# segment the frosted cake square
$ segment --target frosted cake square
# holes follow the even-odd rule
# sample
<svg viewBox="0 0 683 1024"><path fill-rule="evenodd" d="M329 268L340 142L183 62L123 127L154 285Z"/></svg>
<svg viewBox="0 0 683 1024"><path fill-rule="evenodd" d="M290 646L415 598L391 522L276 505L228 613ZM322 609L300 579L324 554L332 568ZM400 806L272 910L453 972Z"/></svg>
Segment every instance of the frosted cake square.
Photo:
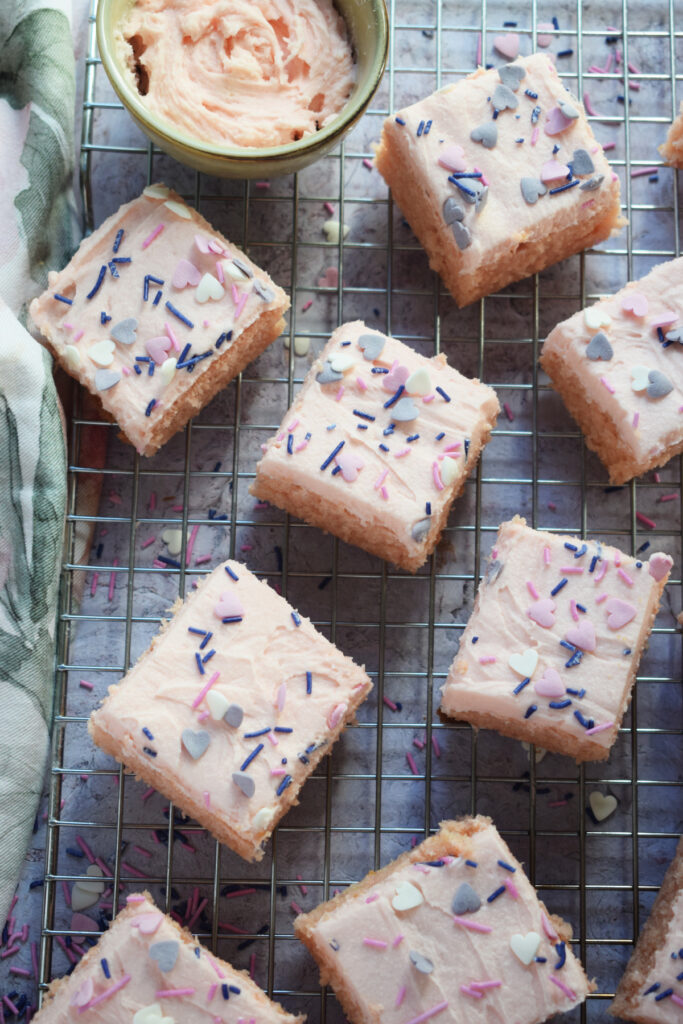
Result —
<svg viewBox="0 0 683 1024"><path fill-rule="evenodd" d="M264 843L281 817L296 801L301 786L332 746L372 687L363 669L346 657L278 594L239 563L229 561L215 569L184 603L179 603L172 618L121 682L110 687L108 696L90 717L89 730L95 743L209 829L214 836L248 860L261 860Z"/></svg>
<svg viewBox="0 0 683 1024"><path fill-rule="evenodd" d="M558 324L545 340L540 363L585 436L586 444L596 452L608 470L611 482L620 484L666 463L683 448L683 257L656 266L648 275Z"/></svg>
<svg viewBox="0 0 683 1024"><path fill-rule="evenodd" d="M644 561L604 544L530 529L521 517L502 524L470 617L442 692L441 710L449 716L573 757L578 761L606 759L615 740L630 697L640 658L648 639L672 564L670 556L657 552Z"/></svg>
<svg viewBox="0 0 683 1024"><path fill-rule="evenodd" d="M565 921L548 913L511 851L488 818L480 817L443 822L435 835L335 898L295 920L295 935L304 942L320 968L322 984L331 984L349 1020L356 1024L418 1024L429 1019L440 1024L479 1020L514 1021L518 1024L535 1024L582 1003L592 988L571 948L571 928Z"/></svg>
<svg viewBox="0 0 683 1024"><path fill-rule="evenodd" d="M662 156L668 164L674 167L683 168L683 100L680 105L679 112L669 128L665 142L659 146L659 150Z"/></svg>
<svg viewBox="0 0 683 1024"><path fill-rule="evenodd" d="M205 1024L210 1018L215 1023L257 1020L263 1024L302 1024L305 1018L287 1012L277 1003L269 999L245 971L239 971L198 944L192 935L158 910L148 893L131 894L110 927L65 978L53 980L34 1019L41 1024L94 1021L129 1021L133 1024Z"/></svg>
<svg viewBox="0 0 683 1024"><path fill-rule="evenodd" d="M310 370L277 435L265 445L251 493L367 551L414 572L436 547L452 504L461 491L494 427L499 406L494 390L478 381L467 379L448 364L443 354L427 359L404 344L356 321L339 326Z"/></svg>
<svg viewBox="0 0 683 1024"><path fill-rule="evenodd" d="M410 225L426 251L431 267L440 274L460 307L602 241L622 226L619 184L591 130L582 105L566 89L548 55L535 54L497 69L479 69L471 75L386 118L375 161Z"/></svg>
<svg viewBox="0 0 683 1024"><path fill-rule="evenodd" d="M31 303L30 314L58 362L97 398L105 415L118 423L123 436L143 455L152 455L220 390L282 332L289 301L284 292L246 256L168 188L159 184L147 187L139 198L123 206L83 242L66 268L49 274L49 289Z"/></svg>

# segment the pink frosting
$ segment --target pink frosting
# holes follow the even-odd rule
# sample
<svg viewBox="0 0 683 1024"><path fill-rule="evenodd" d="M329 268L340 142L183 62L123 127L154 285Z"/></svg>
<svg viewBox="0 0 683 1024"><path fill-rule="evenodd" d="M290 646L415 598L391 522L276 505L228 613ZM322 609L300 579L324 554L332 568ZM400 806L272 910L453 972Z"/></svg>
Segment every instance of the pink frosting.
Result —
<svg viewBox="0 0 683 1024"><path fill-rule="evenodd" d="M647 975L642 978L641 990L638 996L629 996L629 1010L641 1015L639 1019L665 1024L676 1024L683 1018L683 984L679 979L683 966L680 956L680 951L683 946L683 889L677 893L670 910L672 915L653 955L653 960ZM673 989L672 995L657 1002L655 997L669 989ZM658 984L658 989L645 994L652 986Z"/></svg>

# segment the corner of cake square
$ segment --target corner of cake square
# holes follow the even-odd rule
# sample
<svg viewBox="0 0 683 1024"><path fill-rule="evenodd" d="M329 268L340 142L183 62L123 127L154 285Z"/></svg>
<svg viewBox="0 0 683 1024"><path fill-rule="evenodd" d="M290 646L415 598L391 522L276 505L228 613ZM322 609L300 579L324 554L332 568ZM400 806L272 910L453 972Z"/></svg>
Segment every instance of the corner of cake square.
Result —
<svg viewBox="0 0 683 1024"><path fill-rule="evenodd" d="M558 324L548 336L542 348L541 365L585 435L586 444L603 460L612 483L621 484L667 462L683 450L683 364L680 352L683 345L683 257L657 265L649 274Z"/></svg>
<svg viewBox="0 0 683 1024"><path fill-rule="evenodd" d="M671 166L683 169L683 101L681 101L678 114L674 119L668 130L666 140L659 147L659 151L666 162Z"/></svg>
<svg viewBox="0 0 683 1024"><path fill-rule="evenodd" d="M673 560L659 551L644 561L595 540L585 540L531 529L519 516L501 525L473 609L442 691L441 710L448 716L573 757L577 762L606 760L616 739L630 697L642 651L646 646Z"/></svg>
<svg viewBox="0 0 683 1024"><path fill-rule="evenodd" d="M168 187L158 184L147 187L138 198L124 205L83 242L65 269L49 272L49 289L31 303L30 315L59 364L97 398L106 417L118 423L122 436L143 455L152 455L282 332L289 299L270 277Z"/></svg>
<svg viewBox="0 0 683 1024"><path fill-rule="evenodd" d="M436 547L452 506L475 466L495 424L499 406L495 391L483 383L463 377L441 354L428 359L401 342L357 321L339 326L315 362L275 436L265 445L251 493L348 542L414 573Z"/></svg>
<svg viewBox="0 0 683 1024"><path fill-rule="evenodd" d="M536 53L496 69L481 69L387 118L376 155L376 163L410 225L458 305L462 307L606 239L622 227L619 183L592 131L582 104L568 92L548 54Z"/></svg>
<svg viewBox="0 0 683 1024"><path fill-rule="evenodd" d="M206 827L215 837L249 861L261 860L265 843L278 821L297 800L302 785L342 732L373 687L364 669L343 654L275 591L239 563L230 560L213 571L176 612L140 659L89 718L89 731L96 744Z"/></svg>
<svg viewBox="0 0 683 1024"><path fill-rule="evenodd" d="M536 1024L581 1004L593 988L571 948L571 926L547 911L519 864L489 818L480 816L442 823L438 832L385 867L295 921L295 934L306 946L320 968L321 984L331 984L351 1024L414 1024L484 1020Z"/></svg>

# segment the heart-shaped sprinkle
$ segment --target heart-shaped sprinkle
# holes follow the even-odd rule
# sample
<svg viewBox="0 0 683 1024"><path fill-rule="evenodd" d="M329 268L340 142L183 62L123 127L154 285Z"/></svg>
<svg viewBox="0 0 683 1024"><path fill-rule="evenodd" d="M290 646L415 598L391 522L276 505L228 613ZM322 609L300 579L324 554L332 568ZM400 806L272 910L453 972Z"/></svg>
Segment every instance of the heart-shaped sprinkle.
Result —
<svg viewBox="0 0 683 1024"><path fill-rule="evenodd" d="M485 186L480 179L473 178L467 181L468 193L460 193L468 204L475 204L475 213L479 214L486 204L488 196L488 186ZM469 194L473 192L473 196Z"/></svg>
<svg viewBox="0 0 683 1024"><path fill-rule="evenodd" d="M648 384L646 392L649 398L660 398L665 396L673 390L673 385L667 376L659 370L651 370L648 375Z"/></svg>
<svg viewBox="0 0 683 1024"><path fill-rule="evenodd" d="M430 517L417 521L413 526L411 532L411 536L416 543L422 543L429 532L432 522Z"/></svg>
<svg viewBox="0 0 683 1024"><path fill-rule="evenodd" d="M181 290L188 286L196 287L201 280L202 276L201 271L191 262L182 258L176 266L172 276L172 284L174 288Z"/></svg>
<svg viewBox="0 0 683 1024"><path fill-rule="evenodd" d="M92 362L101 367L106 367L110 366L114 358L115 347L114 342L109 339L103 339L88 349L88 355Z"/></svg>
<svg viewBox="0 0 683 1024"><path fill-rule="evenodd" d="M540 626L544 628L552 628L555 621L554 616L556 605L552 599L548 598L543 598L534 602L527 610L527 615Z"/></svg>
<svg viewBox="0 0 683 1024"><path fill-rule="evenodd" d="M94 995L94 983L92 977L87 977L73 994L70 1000L70 1006L82 1007L88 1004Z"/></svg>
<svg viewBox="0 0 683 1024"><path fill-rule="evenodd" d="M670 310L664 310L664 311L651 319L650 322L651 326L655 327L664 327L669 326L674 323L679 319L678 313Z"/></svg>
<svg viewBox="0 0 683 1024"><path fill-rule="evenodd" d="M444 221L449 225L456 221L463 221L465 214L465 209L452 197L448 197L444 202L442 210Z"/></svg>
<svg viewBox="0 0 683 1024"><path fill-rule="evenodd" d="M252 822L253 828L257 831L264 829L270 824L274 816L274 809L264 807L259 810L254 817Z"/></svg>
<svg viewBox="0 0 683 1024"><path fill-rule="evenodd" d="M586 354L587 358L593 361L603 360L604 361L610 361L613 357L613 349L605 333L599 330L591 339L586 349Z"/></svg>
<svg viewBox="0 0 683 1024"><path fill-rule="evenodd" d="M589 796L589 802L591 810L595 818L598 822L602 821L609 817L617 809L617 799L611 794L605 795L598 791L592 791Z"/></svg>
<svg viewBox="0 0 683 1024"><path fill-rule="evenodd" d="M317 383L326 384L341 381L343 374L332 369L330 360L325 360L321 371L316 376Z"/></svg>
<svg viewBox="0 0 683 1024"><path fill-rule="evenodd" d="M593 191L598 189L604 180L604 175L599 175L583 181L579 187L581 191Z"/></svg>
<svg viewBox="0 0 683 1024"><path fill-rule="evenodd" d="M457 890L453 898L451 908L454 915L459 916L470 913L474 913L480 909L481 903L480 897L469 883L463 882Z"/></svg>
<svg viewBox="0 0 683 1024"><path fill-rule="evenodd" d="M330 365L332 370L336 373L343 374L351 370L356 365L356 361L353 355L350 352L344 351L333 355L330 359Z"/></svg>
<svg viewBox="0 0 683 1024"><path fill-rule="evenodd" d="M546 122L544 126L545 133L550 136L554 136L562 133L572 124L572 120L566 116L559 105L554 107L548 112Z"/></svg>
<svg viewBox="0 0 683 1024"><path fill-rule="evenodd" d="M516 673L524 678L532 676L538 664L538 653L533 649L527 649L521 653L517 652L509 656L508 663L509 667Z"/></svg>
<svg viewBox="0 0 683 1024"><path fill-rule="evenodd" d="M223 717L228 725L234 728L238 728L242 723L244 716L244 712L241 706L233 703L229 705Z"/></svg>
<svg viewBox="0 0 683 1024"><path fill-rule="evenodd" d="M269 303L273 301L275 297L275 293L265 284L255 277L252 284L252 291L255 292L264 303Z"/></svg>
<svg viewBox="0 0 683 1024"><path fill-rule="evenodd" d="M203 276L200 281L195 290L194 297L198 303L203 304L210 300L218 301L224 297L225 291L223 287L217 279L211 274L207 272Z"/></svg>
<svg viewBox="0 0 683 1024"><path fill-rule="evenodd" d="M667 341L676 343L683 344L683 328L678 327L671 330L666 333L665 337Z"/></svg>
<svg viewBox="0 0 683 1024"><path fill-rule="evenodd" d="M432 961L417 951L411 949L409 956L409 958L414 967L421 973L426 974L430 974L434 971L434 966Z"/></svg>
<svg viewBox="0 0 683 1024"><path fill-rule="evenodd" d="M103 873L97 864L89 865L85 875L73 884L71 894L71 904L73 912L79 912L95 905L98 901L99 897L104 891Z"/></svg>
<svg viewBox="0 0 683 1024"><path fill-rule="evenodd" d="M440 464L440 473L442 484L446 487L453 483L455 479L459 476L458 464L456 460L449 457L446 457Z"/></svg>
<svg viewBox="0 0 683 1024"><path fill-rule="evenodd" d="M394 896L392 899L392 905L393 909L400 912L414 909L423 903L424 898L420 890L408 880L403 880L398 885Z"/></svg>
<svg viewBox="0 0 683 1024"><path fill-rule="evenodd" d="M131 927L137 927L140 933L146 935L152 935L158 930L163 920L163 914L156 912L150 912L141 914L130 920Z"/></svg>
<svg viewBox="0 0 683 1024"><path fill-rule="evenodd" d="M492 559L487 565L485 575L485 581L488 585L494 583L500 575L504 567L504 563L496 559Z"/></svg>
<svg viewBox="0 0 683 1024"><path fill-rule="evenodd" d="M649 375L650 371L648 367L639 364L632 367L630 372L632 379L632 389L637 392L643 391L647 388Z"/></svg>
<svg viewBox="0 0 683 1024"><path fill-rule="evenodd" d="M151 338L145 342L145 348L148 354L154 361L156 365L162 365L165 361L167 357L167 353L170 349L172 345L171 339L165 335L162 335Z"/></svg>
<svg viewBox="0 0 683 1024"><path fill-rule="evenodd" d="M117 371L105 369L100 369L96 371L94 381L96 389L101 392L108 390L120 382L122 375Z"/></svg>
<svg viewBox="0 0 683 1024"><path fill-rule="evenodd" d="M71 914L70 930L81 933L85 935L92 932L99 932L99 927L98 923L88 916L78 912Z"/></svg>
<svg viewBox="0 0 683 1024"><path fill-rule="evenodd" d="M405 366L400 365L396 359L387 374L383 375L382 380L382 385L383 389L394 394L398 387L405 384L409 375L409 369Z"/></svg>
<svg viewBox="0 0 683 1024"><path fill-rule="evenodd" d="M574 150L571 161L572 172L576 176L588 175L593 173L595 169L593 160L587 150L582 148L578 148Z"/></svg>
<svg viewBox="0 0 683 1024"><path fill-rule="evenodd" d="M418 415L418 410L410 397L402 397L391 410L392 419L398 422L410 422L416 419Z"/></svg>
<svg viewBox="0 0 683 1024"><path fill-rule="evenodd" d="M494 37L493 44L496 51L504 57L511 61L515 60L519 54L520 44L520 38L517 33L511 32L504 35L498 35ZM503 76L501 75L501 81L508 85ZM521 79L516 82L518 86Z"/></svg>
<svg viewBox="0 0 683 1024"><path fill-rule="evenodd" d="M583 312L585 324L589 329L596 330L601 328L610 326L612 322L610 315L601 308L599 304L585 308Z"/></svg>
<svg viewBox="0 0 683 1024"><path fill-rule="evenodd" d="M494 148L497 142L498 134L497 127L494 121L488 121L474 128L470 133L470 137L474 142L481 143L484 148L490 149Z"/></svg>
<svg viewBox="0 0 683 1024"><path fill-rule="evenodd" d="M513 110L517 108L519 100L513 91L501 82L495 89L491 100L493 108L499 111L503 111L507 109Z"/></svg>
<svg viewBox="0 0 683 1024"><path fill-rule="evenodd" d="M439 150L438 162L441 166L450 171L459 172L465 171L467 166L463 147L457 144L451 144Z"/></svg>
<svg viewBox="0 0 683 1024"><path fill-rule="evenodd" d="M363 334L358 339L358 346L361 350L365 359L371 362L379 358L385 345L385 338L378 334Z"/></svg>
<svg viewBox="0 0 683 1024"><path fill-rule="evenodd" d="M548 48L552 43L553 39L553 35L548 34L554 32L554 26L552 22L539 22L537 26L537 30L539 33L537 36L537 43L540 48Z"/></svg>
<svg viewBox="0 0 683 1024"><path fill-rule="evenodd" d="M637 610L635 606L628 602L618 598L609 598L605 605L605 610L607 614L607 625L609 629L616 631L622 628L632 621L637 614Z"/></svg>
<svg viewBox="0 0 683 1024"><path fill-rule="evenodd" d="M510 946L513 952L523 964L528 965L534 960L541 941L541 936L533 930L524 935L517 933L513 934L510 938Z"/></svg>
<svg viewBox="0 0 683 1024"><path fill-rule="evenodd" d="M516 92L527 73L521 64L506 64L498 69L499 78L506 87Z"/></svg>
<svg viewBox="0 0 683 1024"><path fill-rule="evenodd" d="M337 244L342 236L345 238L349 234L350 228L349 224L344 224L342 232L341 222L338 219L332 218L323 223L322 228L328 242Z"/></svg>
<svg viewBox="0 0 683 1024"><path fill-rule="evenodd" d="M174 357L169 357L162 362L159 374L159 378L163 386L167 386L171 381L175 375L177 364L177 359Z"/></svg>
<svg viewBox="0 0 683 1024"><path fill-rule="evenodd" d="M650 576L659 582L667 575L673 564L673 560L667 555L659 552L652 555L649 560L648 566Z"/></svg>
<svg viewBox="0 0 683 1024"><path fill-rule="evenodd" d="M244 771L237 771L232 774L233 783L241 790L245 797L249 799L254 796L255 788L254 778Z"/></svg>
<svg viewBox="0 0 683 1024"><path fill-rule="evenodd" d="M243 272L234 260L230 259L225 259L220 261L220 264L225 278L231 281L244 281L249 275Z"/></svg>
<svg viewBox="0 0 683 1024"><path fill-rule="evenodd" d="M120 321L110 329L109 333L111 338L120 344L128 346L135 342L138 323L137 319L133 317L129 317Z"/></svg>
<svg viewBox="0 0 683 1024"><path fill-rule="evenodd" d="M166 199L170 193L170 189L162 184L153 184L146 187L143 191L143 193L146 197L156 199Z"/></svg>
<svg viewBox="0 0 683 1024"><path fill-rule="evenodd" d="M175 1024L175 1019L169 1016L165 1016L159 1003L153 1003L138 1010L133 1017L133 1024Z"/></svg>
<svg viewBox="0 0 683 1024"><path fill-rule="evenodd" d="M79 351L75 346L67 344L65 347L64 352L65 361L69 369L73 371L77 370L80 366L82 361Z"/></svg>
<svg viewBox="0 0 683 1024"><path fill-rule="evenodd" d="M631 289L626 291L621 300L621 307L623 311L640 318L646 316L649 309L649 302L646 296L642 293L635 290Z"/></svg>
<svg viewBox="0 0 683 1024"><path fill-rule="evenodd" d="M238 596L232 591L224 591L220 596L219 600L214 606L214 614L218 619L244 617L244 607Z"/></svg>
<svg viewBox="0 0 683 1024"><path fill-rule="evenodd" d="M571 121L576 120L580 117L580 111L571 103L566 100L560 99L562 100L558 100L558 106L563 116Z"/></svg>
<svg viewBox="0 0 683 1024"><path fill-rule="evenodd" d="M364 460L354 452L345 447L339 452L335 458L336 465L340 466L342 478L348 482L354 482L357 478L359 473L365 465Z"/></svg>
<svg viewBox="0 0 683 1024"><path fill-rule="evenodd" d="M564 637L565 640L584 651L591 653L596 650L596 638L595 629L591 621L584 617L576 624L568 629Z"/></svg>
<svg viewBox="0 0 683 1024"><path fill-rule="evenodd" d="M565 687L559 674L554 668L548 666L541 677L534 684L534 689L539 696L546 697L550 699L558 698L563 696L565 692Z"/></svg>
<svg viewBox="0 0 683 1024"><path fill-rule="evenodd" d="M179 942L175 940L167 940L152 944L149 948L149 955L153 960L157 962L159 968L164 974L169 972L175 967L179 952Z"/></svg>
<svg viewBox="0 0 683 1024"><path fill-rule="evenodd" d="M180 554L182 547L182 530L169 528L163 531L161 535L161 540L167 547L168 553L174 556ZM187 537L189 538L191 533L188 529Z"/></svg>
<svg viewBox="0 0 683 1024"><path fill-rule="evenodd" d="M430 377L426 368L420 367L409 376L405 382L405 390L412 395L425 396L430 393L432 386Z"/></svg>
<svg viewBox="0 0 683 1024"><path fill-rule="evenodd" d="M183 730L181 734L182 745L190 756L195 760L199 759L206 751L210 742L210 737L208 732L204 730L200 730L196 732L188 728Z"/></svg>
<svg viewBox="0 0 683 1024"><path fill-rule="evenodd" d="M192 219L191 211L185 205L174 200L167 200L164 205L172 212L183 219L190 220Z"/></svg>
<svg viewBox="0 0 683 1024"><path fill-rule="evenodd" d="M468 227L456 220L451 226L451 230L455 241L461 251L469 247L472 240L472 236Z"/></svg>
<svg viewBox="0 0 683 1024"><path fill-rule="evenodd" d="M222 720L231 704L224 695L218 691L211 689L207 693L205 699L211 716L214 721L218 721Z"/></svg>
<svg viewBox="0 0 683 1024"><path fill-rule="evenodd" d="M548 183L568 178L569 172L569 167L565 164L563 164L552 158L543 165L541 171L541 182Z"/></svg>
<svg viewBox="0 0 683 1024"><path fill-rule="evenodd" d="M530 205L534 205L538 199L546 194L547 190L546 186L538 178L528 177L521 177L520 184L522 195L526 203Z"/></svg>

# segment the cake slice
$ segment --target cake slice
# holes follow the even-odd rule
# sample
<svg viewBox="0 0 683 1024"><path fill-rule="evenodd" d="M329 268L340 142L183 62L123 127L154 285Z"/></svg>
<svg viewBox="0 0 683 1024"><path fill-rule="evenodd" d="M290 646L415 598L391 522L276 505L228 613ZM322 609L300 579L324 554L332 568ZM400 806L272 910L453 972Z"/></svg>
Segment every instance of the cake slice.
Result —
<svg viewBox="0 0 683 1024"><path fill-rule="evenodd" d="M369 677L268 586L239 563L229 561L215 569L184 603L179 602L173 617L136 664L91 715L88 728L95 743L205 826L215 837L248 860L261 860L265 841L279 820L296 801L301 786L331 747L371 689Z"/></svg>
<svg viewBox="0 0 683 1024"><path fill-rule="evenodd" d="M640 658L649 637L673 560L667 554L654 553L645 561L598 542L533 530L518 516L501 526L470 617L442 692L441 710L447 715L581 760L606 760L615 740L630 697Z"/></svg>
<svg viewBox="0 0 683 1024"><path fill-rule="evenodd" d="M452 505L475 466L495 424L499 406L494 390L479 381L465 378L440 355L428 359L397 340L355 321L338 327L311 368L277 435L266 444L250 493L414 573L437 545Z"/></svg>
<svg viewBox="0 0 683 1024"><path fill-rule="evenodd" d="M128 896L126 906L117 916L108 930L80 961L69 976L53 981L34 1020L44 1024L62 1024L93 1021L128 1022L132 1024L208 1024L232 1024L236 1021L257 1021L261 1024L300 1024L306 1017L291 1014L266 996L245 972L237 970L199 945L190 933L158 910L147 892Z"/></svg>
<svg viewBox="0 0 683 1024"><path fill-rule="evenodd" d="M554 328L543 345L540 363L584 434L587 445L603 460L612 482L618 485L666 463L683 448L683 257L659 265L639 281L629 283L622 290L577 313Z"/></svg>
<svg viewBox="0 0 683 1024"><path fill-rule="evenodd" d="M567 91L548 55L537 53L497 69L480 69L385 120L375 162L428 256L431 268L438 272L460 307L608 238L622 227L619 183L591 129L582 104Z"/></svg>
<svg viewBox="0 0 683 1024"><path fill-rule="evenodd" d="M668 131L666 139L659 147L659 151L667 163L674 167L683 168L683 100L680 105L679 114L674 119Z"/></svg>
<svg viewBox="0 0 683 1024"><path fill-rule="evenodd" d="M282 332L289 298L269 277L171 190L159 184L146 188L140 197L126 204L83 241L67 268L49 275L49 289L31 303L30 314L58 362L99 400L105 416L118 422L122 435L144 455L152 455L217 393Z"/></svg>
<svg viewBox="0 0 683 1024"><path fill-rule="evenodd" d="M518 863L488 817L443 822L438 832L379 871L295 921L295 934L308 948L320 968L321 984L331 984L351 1024L415 1024L432 1019L438 1024L458 1024L465 1021L513 1021L517 1024L536 1024L582 1003L593 988L571 948L571 928L565 921L549 914Z"/></svg>
<svg viewBox="0 0 683 1024"><path fill-rule="evenodd" d="M641 1024L659 1024L663 1022L680 1022L683 1012L683 838L678 844L676 854L665 876L649 917L638 938L636 945L609 1011L614 1016Z"/></svg>

